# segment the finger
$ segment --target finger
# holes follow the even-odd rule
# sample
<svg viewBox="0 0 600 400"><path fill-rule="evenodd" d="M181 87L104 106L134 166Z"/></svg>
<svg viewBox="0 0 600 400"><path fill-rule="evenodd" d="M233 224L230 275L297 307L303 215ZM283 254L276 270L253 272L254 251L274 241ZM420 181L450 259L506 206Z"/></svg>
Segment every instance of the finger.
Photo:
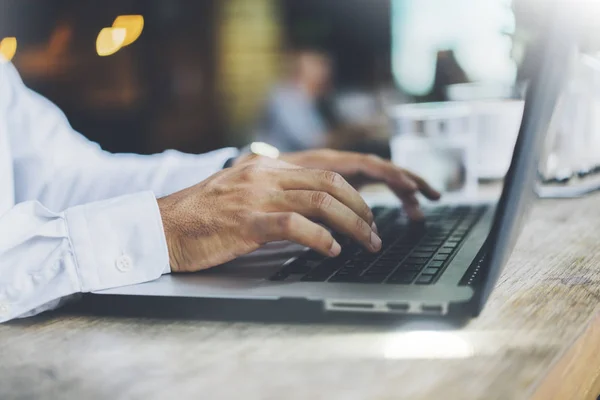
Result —
<svg viewBox="0 0 600 400"><path fill-rule="evenodd" d="M270 206L276 211L295 212L307 217L317 219L336 231L350 237L361 244L370 251L376 252L381 249L381 240L374 230L374 225L370 226L366 221L345 205L326 192L310 191L292 190L286 191L276 192Z"/></svg>
<svg viewBox="0 0 600 400"><path fill-rule="evenodd" d="M363 156L363 160L358 164L362 166L362 172L366 175L384 181L395 191L418 191L431 200L436 200L440 198L441 194L434 189L421 177L407 170L401 168L388 161L373 155Z"/></svg>
<svg viewBox="0 0 600 400"><path fill-rule="evenodd" d="M379 181L387 183L390 188L396 191L404 191L413 192L418 190L418 186L416 182L409 177L402 169L387 161L375 155L358 155L359 159L355 161L360 168L360 172L373 180Z"/></svg>
<svg viewBox="0 0 600 400"><path fill-rule="evenodd" d="M432 200L437 200L441 198L441 193L433 188L422 178L416 174L412 172L407 170L403 170L405 174L406 174L418 185L419 191L429 199Z"/></svg>
<svg viewBox="0 0 600 400"><path fill-rule="evenodd" d="M410 194L400 192L396 192L396 194L400 199L402 201L403 207L409 218L414 221L419 221L424 219L424 214L421 208L418 200L414 193Z"/></svg>
<svg viewBox="0 0 600 400"><path fill-rule="evenodd" d="M281 189L286 190L305 190L326 192L345 205L364 220L370 226L374 220L373 213L360 194L340 175L335 172L311 169L299 169L297 170L283 170L275 171L274 174Z"/></svg>
<svg viewBox="0 0 600 400"><path fill-rule="evenodd" d="M258 237L257 239L259 243L264 244L271 242L284 240L291 241L310 248L328 257L337 257L341 251L341 247L328 230L321 226L296 213L290 212L280 212L278 213L265 213L257 214L253 224L254 232Z"/></svg>

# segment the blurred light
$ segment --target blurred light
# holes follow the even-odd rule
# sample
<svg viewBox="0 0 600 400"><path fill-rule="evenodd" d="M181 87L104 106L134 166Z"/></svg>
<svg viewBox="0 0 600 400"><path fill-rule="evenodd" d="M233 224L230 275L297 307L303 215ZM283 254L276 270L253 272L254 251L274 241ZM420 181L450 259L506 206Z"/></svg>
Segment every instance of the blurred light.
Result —
<svg viewBox="0 0 600 400"><path fill-rule="evenodd" d="M128 46L137 40L141 34L143 30L144 26L144 20L143 16L139 15L126 15L122 16L118 16L113 23L113 28L124 28L126 31L126 36L122 47Z"/></svg>
<svg viewBox="0 0 600 400"><path fill-rule="evenodd" d="M410 332L394 334L384 346L384 357L388 359L459 359L472 357L474 354L474 348L468 341L454 333L441 331L414 331Z"/></svg>
<svg viewBox="0 0 600 400"><path fill-rule="evenodd" d="M6 37L0 41L0 54L5 60L0 59L0 61L11 61L15 54L17 49L17 41L15 37Z"/></svg>
<svg viewBox="0 0 600 400"><path fill-rule="evenodd" d="M96 45L97 52L99 56L106 56L111 55L115 53L122 47L126 37L126 29L122 28L103 28L100 32L97 38Z"/></svg>

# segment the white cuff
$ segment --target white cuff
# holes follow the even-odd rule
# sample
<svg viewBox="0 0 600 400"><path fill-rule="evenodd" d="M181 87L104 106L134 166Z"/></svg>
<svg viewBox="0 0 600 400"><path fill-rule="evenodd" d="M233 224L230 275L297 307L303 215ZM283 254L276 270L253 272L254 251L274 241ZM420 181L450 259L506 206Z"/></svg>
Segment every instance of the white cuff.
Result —
<svg viewBox="0 0 600 400"><path fill-rule="evenodd" d="M152 192L144 192L75 207L66 211L67 226L75 257L82 293L141 283L156 279L166 272L170 271L168 251L157 200Z"/></svg>

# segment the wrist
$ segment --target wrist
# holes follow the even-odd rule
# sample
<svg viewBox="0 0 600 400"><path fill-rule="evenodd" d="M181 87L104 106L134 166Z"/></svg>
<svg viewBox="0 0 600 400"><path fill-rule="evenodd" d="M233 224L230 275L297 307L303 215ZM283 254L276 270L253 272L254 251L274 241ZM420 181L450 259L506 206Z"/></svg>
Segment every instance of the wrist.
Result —
<svg viewBox="0 0 600 400"><path fill-rule="evenodd" d="M157 200L158 205L161 218L168 251L170 268L173 273L181 272L180 261L182 252L178 234L177 235L176 221L172 214L172 206L169 205L169 199L166 197Z"/></svg>

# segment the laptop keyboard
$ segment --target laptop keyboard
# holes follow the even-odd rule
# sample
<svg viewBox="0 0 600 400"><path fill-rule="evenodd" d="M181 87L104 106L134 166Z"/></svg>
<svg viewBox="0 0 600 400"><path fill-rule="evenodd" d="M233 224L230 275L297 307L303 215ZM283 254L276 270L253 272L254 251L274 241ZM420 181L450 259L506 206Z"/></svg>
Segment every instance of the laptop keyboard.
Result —
<svg viewBox="0 0 600 400"><path fill-rule="evenodd" d="M400 208L377 208L373 210L383 243L382 250L374 255L356 243L336 237L342 245L343 251L337 258L327 258L311 250L304 253L293 261L283 266L270 280L275 281L283 281L290 278L311 282L396 284L407 285L429 285L435 283L460 247L463 241L485 210L484 206L450 206L423 210L425 214L425 222L417 223L411 222Z"/></svg>

